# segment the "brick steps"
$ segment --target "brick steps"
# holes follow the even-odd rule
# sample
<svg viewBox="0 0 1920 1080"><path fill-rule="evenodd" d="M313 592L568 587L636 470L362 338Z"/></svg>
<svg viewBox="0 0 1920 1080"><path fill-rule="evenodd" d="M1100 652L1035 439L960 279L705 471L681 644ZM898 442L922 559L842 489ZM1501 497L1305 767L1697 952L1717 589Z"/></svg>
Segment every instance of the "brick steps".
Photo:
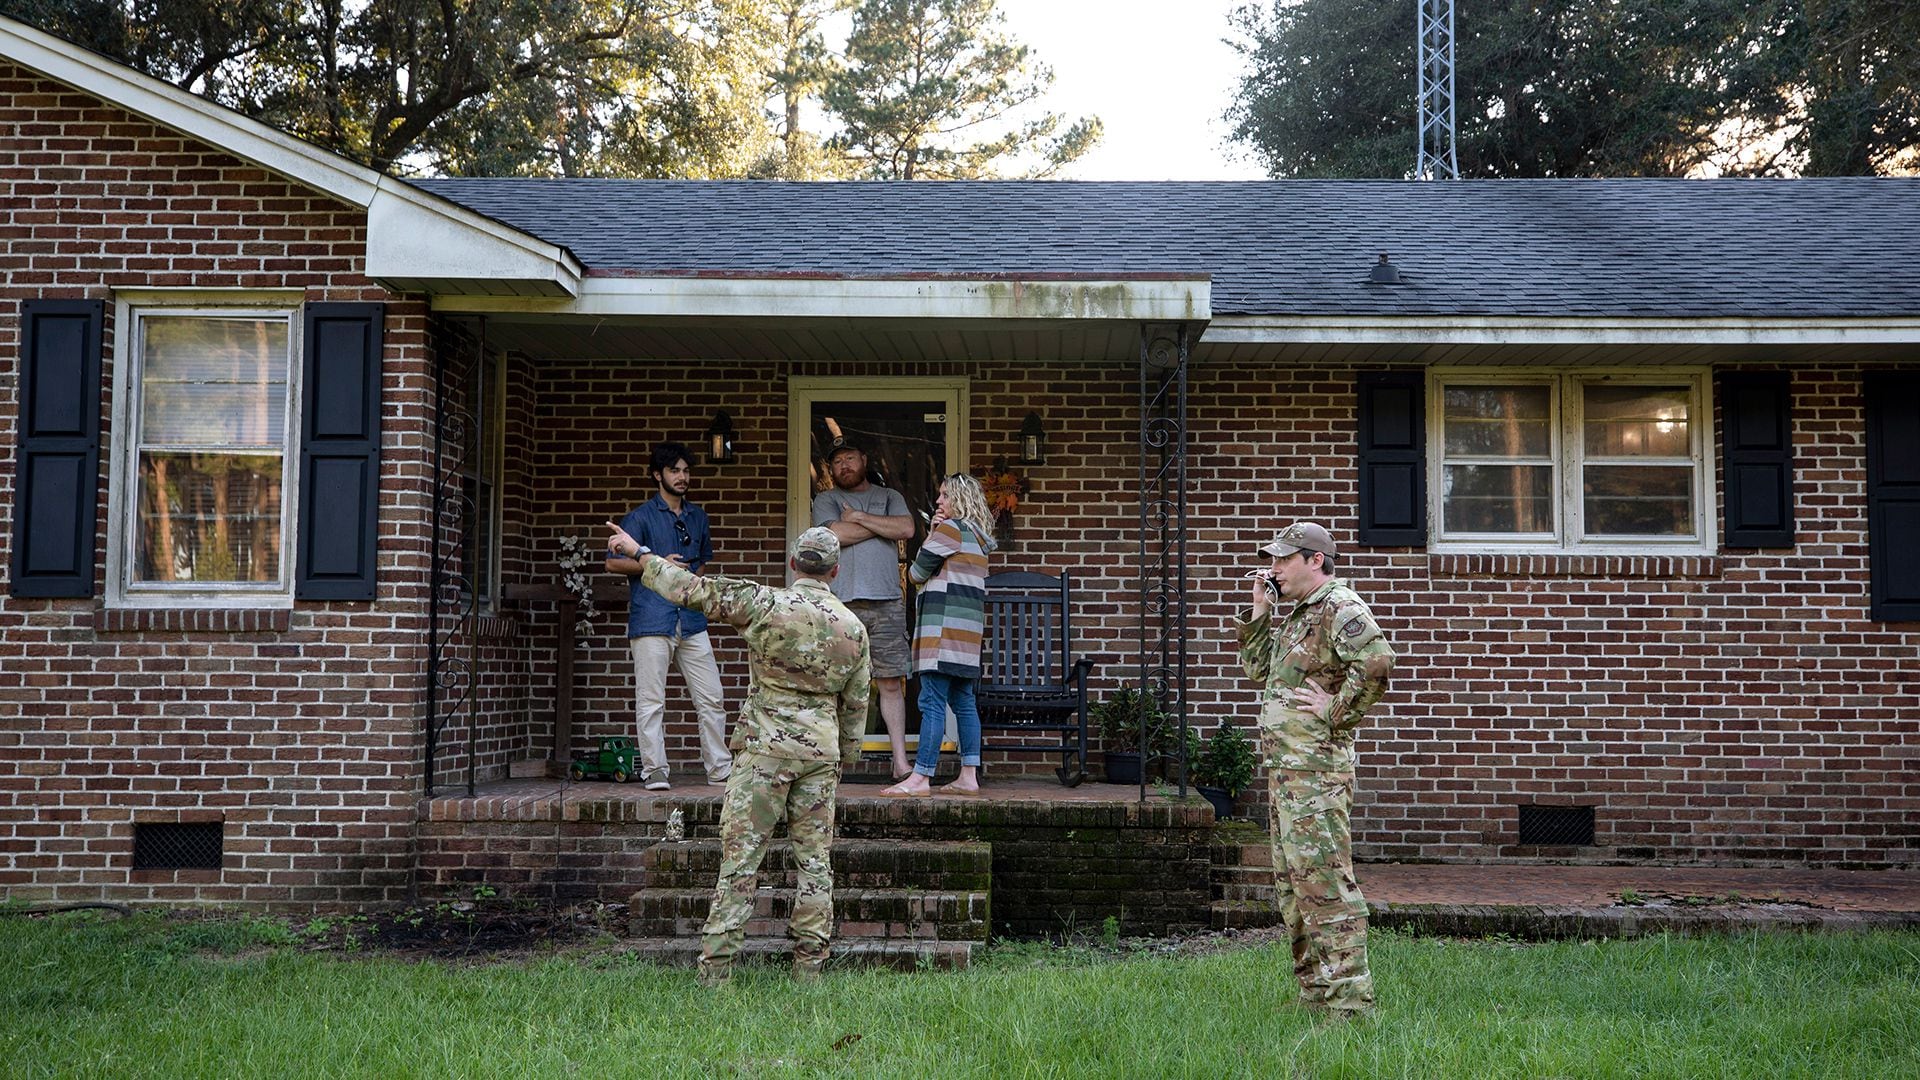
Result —
<svg viewBox="0 0 1920 1080"><path fill-rule="evenodd" d="M969 964L973 945L987 941L990 929L991 845L975 841L840 839L833 845L835 937L833 944L835 963L912 970L926 967L961 968ZM700 932L710 910L713 887L724 852L718 839L696 839L655 844L641 855L642 887L630 898L628 930L638 954L668 964L691 964L698 955ZM762 862L754 913L746 926L748 958L791 959L792 944L787 935L798 879L792 842L783 839L770 842Z"/></svg>
<svg viewBox="0 0 1920 1080"><path fill-rule="evenodd" d="M1210 848L1210 923L1214 930L1263 928L1279 924L1279 914L1274 905L1271 847L1263 837L1256 843L1242 829L1218 836Z"/></svg>
<svg viewBox="0 0 1920 1080"><path fill-rule="evenodd" d="M1270 899L1264 900L1216 900L1210 905L1211 925L1214 930L1263 928L1278 925L1280 921L1279 913Z"/></svg>
<svg viewBox="0 0 1920 1080"><path fill-rule="evenodd" d="M887 940L987 940L989 896L986 892L926 892L902 889L835 890L833 897L836 937ZM698 937L710 909L712 885L705 889L648 889L635 893L630 904L629 934L636 937ZM761 886L746 932L750 936L784 935L793 908L795 889Z"/></svg>
<svg viewBox="0 0 1920 1080"><path fill-rule="evenodd" d="M837 838L832 847L831 858L836 888L891 888L927 891L987 891L991 882L991 844L975 841L941 841ZM721 864L722 848L720 840L703 838L652 844L640 858L643 889L711 889ZM797 869L790 840L770 840L760 866L759 885L791 889L797 885Z"/></svg>
<svg viewBox="0 0 1920 1080"><path fill-rule="evenodd" d="M871 940L837 936L831 946L828 970L851 968L886 968L905 972L930 968L940 970L961 970L969 967L975 943L967 941L931 941ZM635 938L626 945L629 952L642 959L667 966L696 967L701 944L696 938ZM791 962L792 942L786 938L748 937L735 963L778 965L783 967Z"/></svg>

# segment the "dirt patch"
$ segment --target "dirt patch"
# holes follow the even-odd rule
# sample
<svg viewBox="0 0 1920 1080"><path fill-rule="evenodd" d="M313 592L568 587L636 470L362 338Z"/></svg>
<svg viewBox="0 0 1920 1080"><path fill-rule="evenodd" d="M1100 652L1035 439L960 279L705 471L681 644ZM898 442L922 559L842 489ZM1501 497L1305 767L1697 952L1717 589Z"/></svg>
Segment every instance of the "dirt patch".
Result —
<svg viewBox="0 0 1920 1080"><path fill-rule="evenodd" d="M558 908L487 902L446 902L397 911L317 917L296 930L309 949L347 953L370 953L459 961L520 959L610 942L613 929L625 921L625 905L597 903Z"/></svg>

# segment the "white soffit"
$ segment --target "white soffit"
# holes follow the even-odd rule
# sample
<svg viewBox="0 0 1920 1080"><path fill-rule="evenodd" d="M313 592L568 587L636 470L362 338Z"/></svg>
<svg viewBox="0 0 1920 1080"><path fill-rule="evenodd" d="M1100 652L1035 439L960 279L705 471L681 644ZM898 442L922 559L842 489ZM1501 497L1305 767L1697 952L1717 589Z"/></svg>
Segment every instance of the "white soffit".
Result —
<svg viewBox="0 0 1920 1080"><path fill-rule="evenodd" d="M493 291L514 295L572 296L583 272L572 253L295 138L265 124L12 19L0 15L0 56L177 132L220 148L289 180L368 211L366 274L405 291L443 287Z"/></svg>
<svg viewBox="0 0 1920 1080"><path fill-rule="evenodd" d="M1110 279L931 277L896 278L776 276L599 276L583 279L578 296L562 301L494 296L438 295L431 300L434 310L453 313L570 316L594 318L691 318L864 319L1203 322L1211 316L1211 283L1205 276L1182 275L1165 277Z"/></svg>
<svg viewBox="0 0 1920 1080"><path fill-rule="evenodd" d="M1814 319L1453 316L1429 315L1396 317L1371 315L1350 317L1314 316L1218 316L1202 334L1201 344L1566 345L1594 344L1777 345L1825 344L1868 345L1920 342L1920 317Z"/></svg>

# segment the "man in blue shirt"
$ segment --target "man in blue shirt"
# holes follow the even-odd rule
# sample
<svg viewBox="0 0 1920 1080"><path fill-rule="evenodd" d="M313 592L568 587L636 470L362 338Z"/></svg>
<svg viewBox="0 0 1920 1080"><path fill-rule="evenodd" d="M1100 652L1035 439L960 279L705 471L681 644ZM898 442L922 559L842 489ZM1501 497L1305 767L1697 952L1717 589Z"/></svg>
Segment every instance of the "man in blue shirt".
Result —
<svg viewBox="0 0 1920 1080"><path fill-rule="evenodd" d="M732 772L732 760L726 744L724 699L703 613L672 604L641 584L642 562L609 551L605 569L630 578L629 637L635 667L638 768L648 790L669 790L663 726L668 662L676 663L688 688L699 722L702 763L709 783L723 784ZM624 516L620 527L647 550L698 574L713 555L707 515L685 497L690 484L690 452L679 442L664 442L653 449L648 469L658 488L653 497Z"/></svg>

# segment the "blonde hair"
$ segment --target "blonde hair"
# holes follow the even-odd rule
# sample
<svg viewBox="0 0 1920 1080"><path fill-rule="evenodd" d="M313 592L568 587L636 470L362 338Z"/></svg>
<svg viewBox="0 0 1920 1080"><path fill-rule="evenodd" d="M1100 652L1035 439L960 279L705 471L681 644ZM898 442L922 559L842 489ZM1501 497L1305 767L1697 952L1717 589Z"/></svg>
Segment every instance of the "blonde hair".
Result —
<svg viewBox="0 0 1920 1080"><path fill-rule="evenodd" d="M947 495L953 518L966 524L979 538L986 549L991 550L994 545L993 534L993 517L980 484L974 477L964 474L953 474L942 480L941 489Z"/></svg>

